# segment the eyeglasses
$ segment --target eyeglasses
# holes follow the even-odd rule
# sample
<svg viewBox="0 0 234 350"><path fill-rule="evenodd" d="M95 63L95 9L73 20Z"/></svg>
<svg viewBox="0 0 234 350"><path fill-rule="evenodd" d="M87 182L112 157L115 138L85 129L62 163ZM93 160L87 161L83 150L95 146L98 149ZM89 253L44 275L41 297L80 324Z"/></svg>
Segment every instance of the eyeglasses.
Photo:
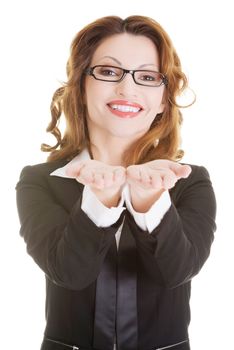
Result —
<svg viewBox="0 0 234 350"><path fill-rule="evenodd" d="M166 76L161 73L156 71L146 70L129 70L114 66L98 65L91 67L86 70L86 74L92 76L97 80L109 82L119 82L124 79L127 73L131 74L133 79L136 84L151 87L158 87L162 85L167 85L168 83Z"/></svg>

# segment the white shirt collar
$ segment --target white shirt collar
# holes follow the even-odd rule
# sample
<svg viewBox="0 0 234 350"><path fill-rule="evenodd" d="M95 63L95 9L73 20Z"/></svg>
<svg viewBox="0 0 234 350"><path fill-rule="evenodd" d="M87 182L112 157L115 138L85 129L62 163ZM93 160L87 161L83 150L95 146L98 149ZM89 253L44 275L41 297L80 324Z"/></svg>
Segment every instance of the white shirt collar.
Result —
<svg viewBox="0 0 234 350"><path fill-rule="evenodd" d="M81 161L91 159L91 158L89 154L88 149L84 149L82 152L75 157L68 163L63 167L57 169L51 173L49 174L52 176L57 176L67 178L73 178L70 176L66 175L66 170L69 165L76 161Z"/></svg>

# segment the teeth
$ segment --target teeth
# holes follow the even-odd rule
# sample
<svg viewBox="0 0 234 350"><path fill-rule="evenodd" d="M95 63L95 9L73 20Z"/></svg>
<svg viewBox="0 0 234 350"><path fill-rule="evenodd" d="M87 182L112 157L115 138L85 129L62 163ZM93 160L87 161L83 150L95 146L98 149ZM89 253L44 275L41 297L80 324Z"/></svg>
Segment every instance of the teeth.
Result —
<svg viewBox="0 0 234 350"><path fill-rule="evenodd" d="M114 104L109 106L111 107L111 108L115 110L118 110L122 112L133 112L135 113L140 111L140 108L135 107L131 106L119 105Z"/></svg>

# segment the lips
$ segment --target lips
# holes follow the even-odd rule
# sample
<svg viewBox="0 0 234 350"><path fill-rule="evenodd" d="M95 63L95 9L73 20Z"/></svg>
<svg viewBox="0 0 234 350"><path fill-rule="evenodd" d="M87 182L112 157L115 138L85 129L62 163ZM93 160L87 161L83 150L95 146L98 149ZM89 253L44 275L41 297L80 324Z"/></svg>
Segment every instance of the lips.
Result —
<svg viewBox="0 0 234 350"><path fill-rule="evenodd" d="M137 116L143 109L143 107L137 103L132 102L124 100L114 100L107 104L108 107L111 112L115 115L122 118L132 118Z"/></svg>

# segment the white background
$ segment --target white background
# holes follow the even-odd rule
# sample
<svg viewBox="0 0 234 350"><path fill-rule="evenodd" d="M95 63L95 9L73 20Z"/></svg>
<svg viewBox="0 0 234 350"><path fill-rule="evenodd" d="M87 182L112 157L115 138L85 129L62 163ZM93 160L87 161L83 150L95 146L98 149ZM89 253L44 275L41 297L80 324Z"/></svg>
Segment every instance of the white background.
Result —
<svg viewBox="0 0 234 350"><path fill-rule="evenodd" d="M194 278L191 298L192 320L189 330L193 350L232 348L233 318L234 307L233 266L233 169L233 92L234 72L233 35L234 31L232 1L171 1L167 0L155 1L142 0L116 1L104 0L84 2L71 0L22 1L2 1L0 7L0 46L1 50L0 59L1 137L1 231L0 238L1 296L0 300L1 334L0 342L2 348L32 350L39 349L44 327L44 305L45 291L43 274L26 253L24 243L19 234L19 225L15 202L15 187L20 171L24 165L46 161L46 155L40 152L40 143L54 141L45 134L45 129L50 119L49 107L52 94L59 86L59 81L66 80L65 67L69 52L70 43L77 32L85 25L97 18L107 15L118 15L124 17L134 14L139 14L153 17L163 26L170 35L180 57L191 87L196 93L198 102L192 107L184 110L183 147L186 151L185 162L207 166L216 192L218 207L217 223L218 228L210 257L199 275Z"/></svg>

